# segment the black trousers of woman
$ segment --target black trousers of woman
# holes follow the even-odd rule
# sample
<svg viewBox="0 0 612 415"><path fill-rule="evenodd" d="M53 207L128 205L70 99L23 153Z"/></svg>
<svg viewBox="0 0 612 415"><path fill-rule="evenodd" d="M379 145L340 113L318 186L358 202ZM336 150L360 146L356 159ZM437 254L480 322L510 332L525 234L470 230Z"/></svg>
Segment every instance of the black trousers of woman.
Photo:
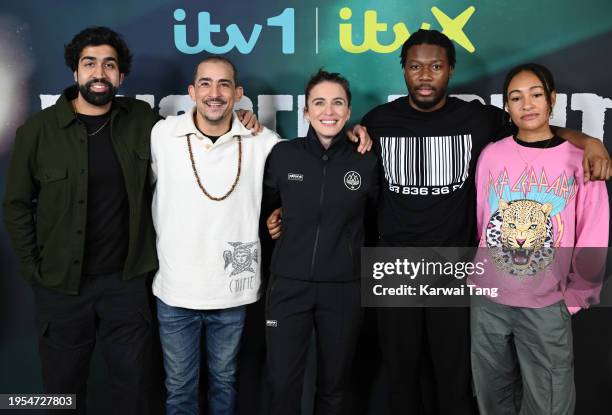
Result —
<svg viewBox="0 0 612 415"><path fill-rule="evenodd" d="M267 363L271 394L269 415L300 415L302 389L306 359L311 337L314 331L316 342L317 370L315 404L315 414L320 415L330 415L341 414L351 364L355 350L362 318L362 311L360 307L360 282L311 282L278 277L273 277L268 290L266 317Z"/></svg>

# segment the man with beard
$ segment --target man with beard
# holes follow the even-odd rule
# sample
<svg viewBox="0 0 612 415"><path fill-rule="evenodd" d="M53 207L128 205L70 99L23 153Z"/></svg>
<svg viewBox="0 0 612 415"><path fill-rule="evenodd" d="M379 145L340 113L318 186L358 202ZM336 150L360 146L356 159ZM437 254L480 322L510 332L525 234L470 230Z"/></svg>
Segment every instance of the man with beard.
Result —
<svg viewBox="0 0 612 415"><path fill-rule="evenodd" d="M188 91L196 106L180 116L170 116L156 125L151 134L152 174L156 181L152 212L156 231L160 266L153 283L166 376L166 414L199 413L198 395L200 372L201 338L204 333L208 379L208 414L215 415L235 413L237 393L236 386L237 361L246 315L246 305L256 302L260 295L260 269L259 216L264 166L267 155L280 138L272 131L265 129L256 136L241 124L233 109L234 105L243 95L242 87L237 84L235 65L221 56L211 56L199 63Z"/></svg>
<svg viewBox="0 0 612 415"><path fill-rule="evenodd" d="M18 129L8 174L4 210L4 220L20 263L22 274L33 286L44 389L45 393L76 393L76 407L79 412L85 412L87 377L94 347L98 342L109 369L110 385L109 400L118 411L131 414L144 412L144 389L150 365L151 319L145 275L156 268L155 236L150 214L149 155L150 132L158 117L146 103L130 98L116 98L117 90L130 70L131 56L127 45L118 34L105 27L92 27L79 32L65 48L65 62L73 72L76 84L66 89L54 105L34 115Z"/></svg>

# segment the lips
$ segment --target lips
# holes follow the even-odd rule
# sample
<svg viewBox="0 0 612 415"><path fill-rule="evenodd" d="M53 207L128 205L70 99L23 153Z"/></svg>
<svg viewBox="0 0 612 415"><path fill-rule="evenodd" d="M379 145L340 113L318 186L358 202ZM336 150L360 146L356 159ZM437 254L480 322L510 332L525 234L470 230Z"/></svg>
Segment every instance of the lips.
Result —
<svg viewBox="0 0 612 415"><path fill-rule="evenodd" d="M225 101L219 100L206 100L208 101L204 101L204 104L210 108L213 109L220 109L227 104Z"/></svg>
<svg viewBox="0 0 612 415"><path fill-rule="evenodd" d="M91 90L95 92L104 92L108 90L108 86L106 84L102 83L93 83L90 87Z"/></svg>
<svg viewBox="0 0 612 415"><path fill-rule="evenodd" d="M530 113L532 114L528 114L521 116L521 120L528 121L533 120L539 117L539 114L535 113Z"/></svg>
<svg viewBox="0 0 612 415"><path fill-rule="evenodd" d="M110 82L104 79L93 79L88 82L87 81L86 87L91 91L95 93L105 93L110 90L113 86Z"/></svg>
<svg viewBox="0 0 612 415"><path fill-rule="evenodd" d="M422 96L429 96L434 94L435 90L436 89L429 85L422 85L418 87L417 86L416 91L417 93Z"/></svg>
<svg viewBox="0 0 612 415"><path fill-rule="evenodd" d="M324 125L325 126L335 126L338 122L338 120L320 120L320 123Z"/></svg>

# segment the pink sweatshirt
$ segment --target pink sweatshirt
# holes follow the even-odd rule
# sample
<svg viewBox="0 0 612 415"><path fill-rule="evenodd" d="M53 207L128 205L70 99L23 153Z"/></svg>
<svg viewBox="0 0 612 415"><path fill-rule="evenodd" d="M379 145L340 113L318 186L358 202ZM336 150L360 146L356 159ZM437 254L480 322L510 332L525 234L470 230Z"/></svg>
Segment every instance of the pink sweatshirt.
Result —
<svg viewBox="0 0 612 415"><path fill-rule="evenodd" d="M516 143L512 136L486 146L478 160L476 176L477 202L477 223L480 247L476 261L484 261L486 271L484 275L471 277L471 282L479 287L498 287L498 295L489 300L512 306L536 308L545 307L563 299L569 308L586 307L597 302L606 256L606 249L571 249L576 248L608 247L609 203L605 183L601 181L584 183L582 163L583 151L567 142L548 148L527 147Z"/></svg>

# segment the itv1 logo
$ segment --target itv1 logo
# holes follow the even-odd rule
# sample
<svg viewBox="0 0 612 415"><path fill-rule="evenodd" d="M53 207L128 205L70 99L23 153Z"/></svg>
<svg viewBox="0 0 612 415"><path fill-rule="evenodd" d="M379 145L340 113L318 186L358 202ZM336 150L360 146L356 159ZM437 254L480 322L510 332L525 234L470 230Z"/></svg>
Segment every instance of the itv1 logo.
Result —
<svg viewBox="0 0 612 415"><path fill-rule="evenodd" d="M228 40L224 45L217 45L212 42L211 34L221 32L221 26L217 24L212 24L209 12L203 11L198 13L197 42L194 46L187 43L187 24L174 24L174 39L176 48L181 52L187 54L197 54L205 51L214 54L223 54L235 49L244 54L251 53L257 42L264 26L260 24L255 24L247 38L236 24L230 24L225 29ZM295 50L295 13L293 8L285 8L280 14L266 19L266 28L279 27L282 35L281 40L283 54L293 54ZM174 19L178 22L184 22L187 16L185 10L181 8L174 10Z"/></svg>

